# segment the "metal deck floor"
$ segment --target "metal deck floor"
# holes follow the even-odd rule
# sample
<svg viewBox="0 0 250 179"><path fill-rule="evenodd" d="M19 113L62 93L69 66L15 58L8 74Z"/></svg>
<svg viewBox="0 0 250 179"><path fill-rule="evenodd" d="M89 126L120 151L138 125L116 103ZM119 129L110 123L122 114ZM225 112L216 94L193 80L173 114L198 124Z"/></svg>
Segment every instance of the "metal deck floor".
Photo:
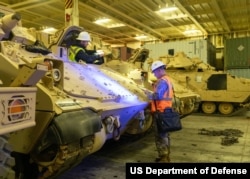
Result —
<svg viewBox="0 0 250 179"><path fill-rule="evenodd" d="M179 163L215 163L213 162L231 163L237 162L244 163L250 163L250 119L246 115L246 113L241 113L236 116L227 117L191 115L181 120L184 128L180 131L171 133L171 153L170 157L172 163L178 162ZM107 142L100 151L84 159L81 164L64 173L59 179L113 179L125 179L125 163L130 162L153 162L157 155L156 148L155 148L153 131L140 138L128 140L126 137L117 142L111 141ZM224 134L228 134L228 131L233 137L229 138L225 138ZM201 129L203 129L204 135L200 134ZM227 145L221 143L225 142Z"/></svg>

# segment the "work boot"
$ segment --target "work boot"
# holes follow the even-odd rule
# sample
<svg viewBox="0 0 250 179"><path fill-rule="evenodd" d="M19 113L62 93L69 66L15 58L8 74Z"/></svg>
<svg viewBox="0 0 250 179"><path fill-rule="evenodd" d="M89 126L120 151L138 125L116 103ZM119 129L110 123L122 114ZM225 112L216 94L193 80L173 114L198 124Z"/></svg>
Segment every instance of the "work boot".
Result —
<svg viewBox="0 0 250 179"><path fill-rule="evenodd" d="M170 157L168 155L164 155L155 159L155 162L160 163L170 163Z"/></svg>

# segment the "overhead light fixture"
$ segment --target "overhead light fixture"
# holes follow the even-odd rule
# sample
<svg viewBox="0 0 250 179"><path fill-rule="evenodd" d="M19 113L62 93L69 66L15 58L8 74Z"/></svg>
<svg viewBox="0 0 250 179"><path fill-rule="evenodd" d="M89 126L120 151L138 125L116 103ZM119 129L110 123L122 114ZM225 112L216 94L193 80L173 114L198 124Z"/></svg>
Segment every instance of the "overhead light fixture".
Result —
<svg viewBox="0 0 250 179"><path fill-rule="evenodd" d="M179 8L174 5L172 6L170 6L166 5L168 6L158 9L160 10L155 11L155 13L161 17L166 20L177 19L187 17L187 15L182 12L181 11Z"/></svg>
<svg viewBox="0 0 250 179"><path fill-rule="evenodd" d="M195 35L202 35L202 32L200 30L194 29L189 29L184 31L184 35L190 36Z"/></svg>
<svg viewBox="0 0 250 179"><path fill-rule="evenodd" d="M47 27L43 29L42 32L49 34L53 34L58 30L52 27Z"/></svg>
<svg viewBox="0 0 250 179"><path fill-rule="evenodd" d="M105 18L101 19L99 19L93 22L97 24L102 24L107 23L111 21L111 19Z"/></svg>
<svg viewBox="0 0 250 179"><path fill-rule="evenodd" d="M125 26L124 24L117 22L114 20L107 18L100 18L102 19L95 20L94 23L102 26L108 28L113 28Z"/></svg>
<svg viewBox="0 0 250 179"><path fill-rule="evenodd" d="M166 4L166 6L162 7L163 6L159 6L159 10L155 12L162 13L167 13L179 10L179 8L175 6L175 4L170 5Z"/></svg>
<svg viewBox="0 0 250 179"><path fill-rule="evenodd" d="M158 11L158 12L163 13L170 12L178 10L179 9L175 6L170 6L172 7L166 7L162 8L159 10Z"/></svg>
<svg viewBox="0 0 250 179"><path fill-rule="evenodd" d="M112 23L106 26L108 28L113 28L125 26L124 24L120 23Z"/></svg>
<svg viewBox="0 0 250 179"><path fill-rule="evenodd" d="M152 41L159 40L157 38L150 35L146 35L142 34L143 35L137 35L133 38L140 41Z"/></svg>
<svg viewBox="0 0 250 179"><path fill-rule="evenodd" d="M135 39L140 40L145 39L149 36L143 35L136 35L138 36L134 37Z"/></svg>

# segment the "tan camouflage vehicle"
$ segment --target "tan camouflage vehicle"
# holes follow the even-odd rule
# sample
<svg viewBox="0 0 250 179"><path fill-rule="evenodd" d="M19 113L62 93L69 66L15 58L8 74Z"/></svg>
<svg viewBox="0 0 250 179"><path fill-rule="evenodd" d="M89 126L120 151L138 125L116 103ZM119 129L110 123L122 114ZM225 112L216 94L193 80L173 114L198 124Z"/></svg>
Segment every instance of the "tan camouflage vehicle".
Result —
<svg viewBox="0 0 250 179"><path fill-rule="evenodd" d="M121 135L125 133L134 135L141 134L149 130L152 124L152 119L148 109L149 103L144 89L140 88L134 81L116 72L109 68L96 65L79 64L67 61L55 55L39 41L32 35L32 29L23 28L20 24L20 15L10 12L4 11L4 15L0 20L2 33L0 44L0 75L2 82L1 87L9 87L8 92L15 92L10 95L4 94L1 98L1 126L2 134L8 133L8 138L4 139L6 143L10 146L9 151L13 160L4 162L13 167L11 172L1 172L0 178L11 178L13 177L22 179L35 178L55 178L65 171L77 165L87 156L101 149L107 140L119 140ZM79 32L79 28L70 27L58 32L54 38L55 42L62 42L60 45L55 43L55 48L61 52L66 47L64 43L75 31ZM17 128L19 124L23 124L27 122L26 126ZM35 115L35 122L28 124L28 120L34 120ZM7 127L10 126L17 126L15 130ZM13 108L9 107L17 104L19 106ZM30 90L33 96L28 96ZM22 91L18 90L19 85Z"/></svg>
<svg viewBox="0 0 250 179"><path fill-rule="evenodd" d="M249 107L250 101L250 80L245 78L239 78L222 71L216 71L214 67L201 61L199 58L188 58L182 51L173 56L168 56L168 55L160 57L163 62L167 64L167 69L169 76L176 80L181 84L185 86L199 94L201 98L201 104L200 102L199 112L202 112L206 114L215 114L232 115L240 111L245 108Z"/></svg>
<svg viewBox="0 0 250 179"><path fill-rule="evenodd" d="M1 143L0 152L0 178L6 178L10 179L15 178L15 172L12 167L14 167L15 163L15 158L11 155L12 147L9 142L9 138L12 133L32 127L36 125L35 117L36 103L36 95L37 89L35 85L45 74L48 70L47 66L40 64L33 63L28 64L24 64L20 63L7 69L6 63L2 61L5 57L1 51L0 56L1 61L0 70L0 101L1 99L0 108L0 139ZM0 41L4 40L9 35L10 31L16 24L20 19L20 15L16 14L7 15L0 20ZM14 67L17 70L12 71ZM12 75L9 74L16 74Z"/></svg>
<svg viewBox="0 0 250 179"><path fill-rule="evenodd" d="M104 64L106 66L111 68L128 77L132 79L138 84L152 91L152 85L156 80L156 79L150 70L150 67L153 60L149 58L148 59L149 53L149 49L140 48L135 50L133 54L127 61L119 60L111 60ZM175 94L175 99L173 99L174 106L175 106L182 116L185 116L190 114L198 109L200 98L199 94L196 93L191 90L184 85L183 85L173 78L172 78Z"/></svg>

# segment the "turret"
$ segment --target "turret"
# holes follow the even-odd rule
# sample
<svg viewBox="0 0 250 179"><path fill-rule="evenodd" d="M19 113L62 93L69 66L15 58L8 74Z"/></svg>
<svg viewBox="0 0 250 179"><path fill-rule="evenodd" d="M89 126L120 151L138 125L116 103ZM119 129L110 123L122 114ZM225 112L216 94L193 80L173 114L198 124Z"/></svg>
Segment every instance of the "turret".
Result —
<svg viewBox="0 0 250 179"><path fill-rule="evenodd" d="M2 18L0 20L0 40L7 39L11 38L10 37L10 33L15 26L17 26L18 23L21 19L21 15L17 13L13 13L15 14L10 14L6 15Z"/></svg>
<svg viewBox="0 0 250 179"><path fill-rule="evenodd" d="M21 15L18 13L13 12L5 11L5 7L0 7L0 10L7 13L0 19L0 41L3 40L7 40L21 43L27 45L31 45L35 43L36 41L36 39L34 35L32 35L36 33L35 30L22 27L21 24Z"/></svg>

